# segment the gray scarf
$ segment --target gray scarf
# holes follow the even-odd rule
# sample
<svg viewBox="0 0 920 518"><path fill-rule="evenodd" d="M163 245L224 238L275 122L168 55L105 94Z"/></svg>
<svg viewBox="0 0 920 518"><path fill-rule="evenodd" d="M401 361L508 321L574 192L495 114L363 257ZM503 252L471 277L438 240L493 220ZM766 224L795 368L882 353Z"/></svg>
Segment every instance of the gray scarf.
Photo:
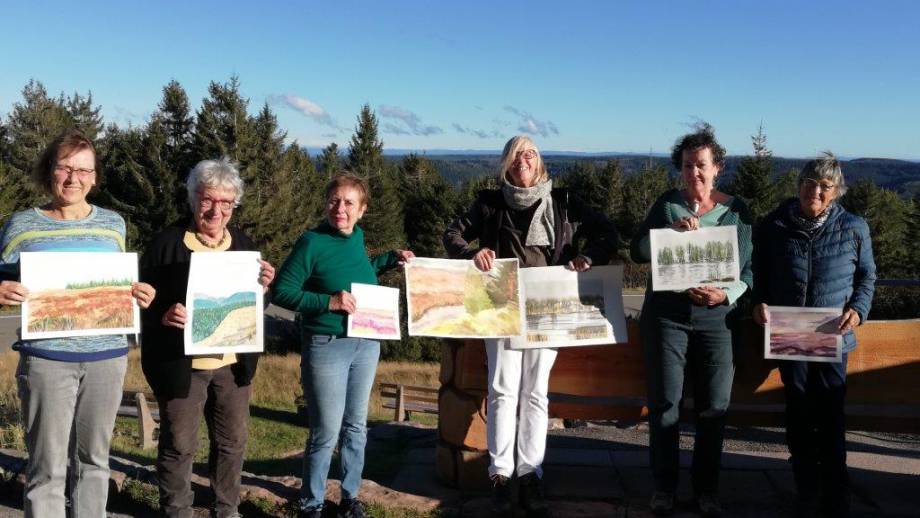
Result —
<svg viewBox="0 0 920 518"><path fill-rule="evenodd" d="M800 204L796 202L790 204L789 211L789 217L800 229L813 236L826 222L834 205L835 202L831 202L825 210L820 214L813 218L807 216L802 212Z"/></svg>
<svg viewBox="0 0 920 518"><path fill-rule="evenodd" d="M552 188L552 181L551 179L532 187L526 188L517 187L503 180L501 190L506 203L511 209L519 211L531 207L538 201L543 200L536 209L527 233L525 246L553 246L555 242L554 223L554 214L551 194Z"/></svg>

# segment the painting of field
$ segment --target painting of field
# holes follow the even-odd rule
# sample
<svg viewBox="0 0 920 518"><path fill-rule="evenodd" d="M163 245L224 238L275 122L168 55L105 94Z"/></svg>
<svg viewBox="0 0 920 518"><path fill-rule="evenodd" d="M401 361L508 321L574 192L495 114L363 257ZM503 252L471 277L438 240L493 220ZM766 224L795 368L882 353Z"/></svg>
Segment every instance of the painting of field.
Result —
<svg viewBox="0 0 920 518"><path fill-rule="evenodd" d="M91 252L32 252L21 254L21 282L30 290L22 312L22 339L31 339L135 333L139 332L139 309L131 294L131 284L137 280L137 254Z"/></svg>
<svg viewBox="0 0 920 518"><path fill-rule="evenodd" d="M770 306L770 322L765 325L765 358L772 359L800 360L822 362L842 362L842 337L837 331L837 324L842 311L838 308L809 308Z"/></svg>
<svg viewBox="0 0 920 518"><path fill-rule="evenodd" d="M356 300L356 311L348 316L347 333L348 337L359 337L383 340L399 340L401 336L399 317L399 289L358 283L352 283L351 292Z"/></svg>
<svg viewBox="0 0 920 518"><path fill-rule="evenodd" d="M254 341L256 334L256 294L252 292L238 292L224 298L215 298L202 294L197 294L193 303L194 311L192 333L194 346L203 349L219 346L229 346L244 345Z"/></svg>
<svg viewBox="0 0 920 518"><path fill-rule="evenodd" d="M523 328L523 303L520 290L518 259L497 259L489 272L480 272L471 261L422 258L416 258L406 265L406 280L410 335L461 338L510 337L521 335Z"/></svg>
<svg viewBox="0 0 920 518"><path fill-rule="evenodd" d="M652 282L654 291L679 291L694 287L709 286L727 287L740 280L740 268L736 226L719 226L701 228L697 230L680 232L670 229L654 229L650 231L650 238Z"/></svg>
<svg viewBox="0 0 920 518"><path fill-rule="evenodd" d="M596 267L584 272L574 272L561 266L523 269L521 273L525 296L526 332L527 342L512 342L513 348L560 347L624 343L628 341L622 301L622 265Z"/></svg>
<svg viewBox="0 0 920 518"><path fill-rule="evenodd" d="M258 252L197 252L192 254L186 303L189 318L185 330L185 355L198 355L226 353L262 352L263 348L263 289L257 282L259 269Z"/></svg>

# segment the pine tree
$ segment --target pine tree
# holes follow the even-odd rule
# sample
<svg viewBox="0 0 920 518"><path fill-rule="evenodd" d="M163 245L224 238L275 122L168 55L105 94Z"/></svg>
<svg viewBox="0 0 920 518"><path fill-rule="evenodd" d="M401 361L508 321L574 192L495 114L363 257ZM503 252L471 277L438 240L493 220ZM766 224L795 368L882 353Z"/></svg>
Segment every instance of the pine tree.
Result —
<svg viewBox="0 0 920 518"><path fill-rule="evenodd" d="M232 76L229 82L222 84L212 81L208 87L209 97L204 100L196 116L193 146L195 156L199 159L212 159L227 156L238 161L244 158L243 151L249 143L250 136L249 119L247 114L248 100L241 97L238 77Z"/></svg>
<svg viewBox="0 0 920 518"><path fill-rule="evenodd" d="M194 121L186 92L177 81L173 80L162 89L163 96L147 128L148 140L147 147L150 160L158 177L158 191L164 200L173 200L169 212L177 216L186 213L187 195L184 184L188 174L198 160L194 155Z"/></svg>
<svg viewBox="0 0 920 518"><path fill-rule="evenodd" d="M369 105L365 104L357 118L357 123L354 134L351 139L348 157L348 167L354 173L368 180L382 173L384 163L382 151L384 143L378 139L378 120Z"/></svg>
<svg viewBox="0 0 920 518"><path fill-rule="evenodd" d="M404 228L408 245L418 256L433 257L442 257L446 256L442 241L443 234L452 219L456 193L452 187L435 171L432 163L427 159L414 154L405 156L400 166L401 182L402 186L399 190L402 196L405 209L404 220Z"/></svg>
<svg viewBox="0 0 920 518"><path fill-rule="evenodd" d="M799 171L795 168L790 168L786 173L778 177L774 182L773 189L775 193L775 199L777 204L785 200L798 196L798 181Z"/></svg>
<svg viewBox="0 0 920 518"><path fill-rule="evenodd" d="M371 196L361 226L365 232L366 244L373 254L404 246L405 238L403 230L402 207L397 193L398 185L398 172L396 168L385 164L382 153L383 144L378 138L377 118L366 103L357 118L357 124L351 142L348 158L348 166L356 174L367 180Z"/></svg>
<svg viewBox="0 0 920 518"><path fill-rule="evenodd" d="M334 142L333 142L323 149L322 153L319 159L319 168L324 174L328 181L342 170L342 166L341 157L339 153L338 145Z"/></svg>
<svg viewBox="0 0 920 518"><path fill-rule="evenodd" d="M735 177L726 190L730 193L741 198L747 203L756 222L776 206L776 192L772 178L773 172L773 164L772 153L767 147L767 142L762 125L758 129L758 133L751 137L754 155L741 160Z"/></svg>
<svg viewBox="0 0 920 518"><path fill-rule="evenodd" d="M623 205L622 222L623 234L620 236L622 240L627 241L632 238L634 232L645 219L646 212L659 196L674 186L664 166L650 163L639 172L627 178L624 183L623 192Z"/></svg>
<svg viewBox="0 0 920 518"><path fill-rule="evenodd" d="M274 195L270 179L278 174L281 165L286 133L278 128L277 119L266 103L258 114L248 121L250 136L241 147L241 175L245 186L244 197L238 210L236 223L247 232L258 243L264 243L271 239L271 233L268 229L275 226L274 218L289 222L286 214L267 212L265 207L269 199Z"/></svg>
<svg viewBox="0 0 920 518"><path fill-rule="evenodd" d="M265 222L264 232L268 236L264 242L262 249L264 256L273 264L280 265L292 248L294 243L304 231L315 226L323 217L323 190L325 179L317 174L313 162L296 141L287 147L281 157L281 164L271 177L268 185L272 195L267 199L264 213L273 216Z"/></svg>

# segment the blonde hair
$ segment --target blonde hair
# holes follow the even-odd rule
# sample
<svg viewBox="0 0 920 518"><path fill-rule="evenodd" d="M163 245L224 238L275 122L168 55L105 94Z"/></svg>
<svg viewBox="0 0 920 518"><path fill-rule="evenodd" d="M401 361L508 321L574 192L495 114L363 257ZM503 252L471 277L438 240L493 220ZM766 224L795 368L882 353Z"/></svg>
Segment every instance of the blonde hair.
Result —
<svg viewBox="0 0 920 518"><path fill-rule="evenodd" d="M510 139L504 147L499 166L498 177L500 181L508 182L507 173L520 151L528 148L532 148L537 152L535 168L538 174L537 179L538 184L547 181L549 177L546 167L541 154L538 149L529 136L523 135L519 135Z"/></svg>

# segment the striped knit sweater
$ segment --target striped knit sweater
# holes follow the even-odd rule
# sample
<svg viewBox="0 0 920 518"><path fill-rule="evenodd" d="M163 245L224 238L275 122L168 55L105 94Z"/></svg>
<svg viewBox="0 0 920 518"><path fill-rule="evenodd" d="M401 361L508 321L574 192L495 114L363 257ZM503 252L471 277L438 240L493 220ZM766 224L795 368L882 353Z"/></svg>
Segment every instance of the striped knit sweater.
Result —
<svg viewBox="0 0 920 518"><path fill-rule="evenodd" d="M14 214L6 223L0 235L0 279L19 280L19 260L21 252L81 251L88 252L124 252L126 227L123 218L113 211L93 206L89 216L80 220L55 220L45 215L37 208L28 209ZM95 361L117 357L127 353L127 341L124 335L74 337L19 341L14 347L22 353L53 360L66 361ZM60 268L67 268L68 264L61 264Z"/></svg>

